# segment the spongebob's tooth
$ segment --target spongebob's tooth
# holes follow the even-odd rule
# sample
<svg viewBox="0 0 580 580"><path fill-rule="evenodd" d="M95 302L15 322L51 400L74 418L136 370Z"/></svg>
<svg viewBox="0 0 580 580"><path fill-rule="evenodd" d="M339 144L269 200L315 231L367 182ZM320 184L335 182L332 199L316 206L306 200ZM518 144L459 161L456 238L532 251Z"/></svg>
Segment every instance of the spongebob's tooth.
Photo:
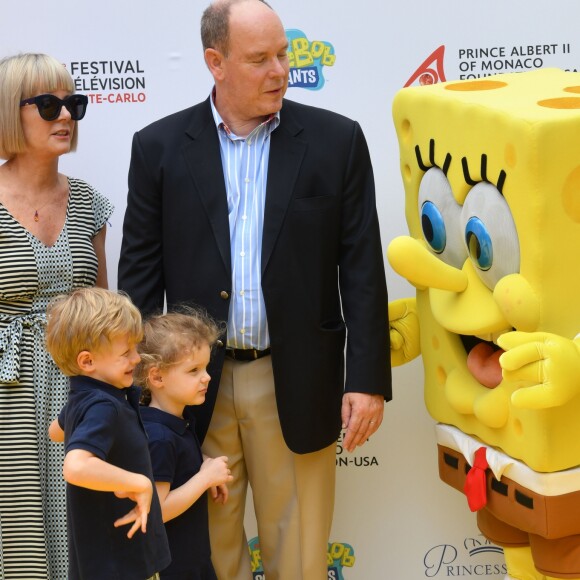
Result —
<svg viewBox="0 0 580 580"><path fill-rule="evenodd" d="M497 343L498 338L507 332L509 332L513 329L509 328L508 328L501 331L490 333L475 335L475 337L481 340L488 342L493 342L494 344L498 344Z"/></svg>

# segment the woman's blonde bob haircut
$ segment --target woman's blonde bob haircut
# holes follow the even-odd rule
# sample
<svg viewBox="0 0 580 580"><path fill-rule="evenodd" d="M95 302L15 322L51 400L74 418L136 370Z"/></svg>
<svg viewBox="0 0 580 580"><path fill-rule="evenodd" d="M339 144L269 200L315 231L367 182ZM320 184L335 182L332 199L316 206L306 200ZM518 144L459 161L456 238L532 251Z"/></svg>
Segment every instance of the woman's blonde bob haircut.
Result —
<svg viewBox="0 0 580 580"><path fill-rule="evenodd" d="M127 335L130 342L137 344L142 340L143 334L141 313L126 294L95 287L78 289L67 295L56 296L49 304L47 310L46 346L48 351L62 372L68 376L78 375L80 371L77 362L78 355L83 351L96 352L107 347L116 337Z"/></svg>
<svg viewBox="0 0 580 580"><path fill-rule="evenodd" d="M63 90L72 94L74 90L74 81L64 65L54 58L44 54L26 53L0 59L0 158L10 159L16 155L25 151L27 146L21 122L20 101L41 94ZM78 136L78 123L76 123L72 137L70 151L76 151Z"/></svg>

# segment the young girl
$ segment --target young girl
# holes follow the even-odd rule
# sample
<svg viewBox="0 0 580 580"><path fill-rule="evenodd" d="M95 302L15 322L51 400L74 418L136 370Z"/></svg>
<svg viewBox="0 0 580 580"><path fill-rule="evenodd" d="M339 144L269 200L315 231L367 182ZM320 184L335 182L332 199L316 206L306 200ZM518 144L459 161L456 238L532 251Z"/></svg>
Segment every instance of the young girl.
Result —
<svg viewBox="0 0 580 580"><path fill-rule="evenodd" d="M232 480L227 457L203 458L194 429L194 416L188 406L198 405L204 402L210 379L206 369L210 359L211 347L218 338L219 329L215 322L199 311L189 310L183 313L169 313L151 318L144 323L144 338L138 348L142 360L135 373L135 382L143 387L141 414L148 436L154 476L172 556L172 564L160 573L161 578L188 580L212 580L216 577L210 558L210 553L206 490L211 489L214 500L225 503L228 495L226 483Z"/></svg>

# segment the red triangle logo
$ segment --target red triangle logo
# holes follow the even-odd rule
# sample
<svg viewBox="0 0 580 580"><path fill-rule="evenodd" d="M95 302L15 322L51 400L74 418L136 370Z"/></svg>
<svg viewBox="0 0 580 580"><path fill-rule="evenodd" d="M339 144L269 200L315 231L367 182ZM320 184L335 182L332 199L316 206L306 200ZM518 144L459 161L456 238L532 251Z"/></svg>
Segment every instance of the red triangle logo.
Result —
<svg viewBox="0 0 580 580"><path fill-rule="evenodd" d="M427 57L424 61L411 76L404 86L407 87L418 81L419 85L428 85L446 81L443 64L445 45L441 45Z"/></svg>

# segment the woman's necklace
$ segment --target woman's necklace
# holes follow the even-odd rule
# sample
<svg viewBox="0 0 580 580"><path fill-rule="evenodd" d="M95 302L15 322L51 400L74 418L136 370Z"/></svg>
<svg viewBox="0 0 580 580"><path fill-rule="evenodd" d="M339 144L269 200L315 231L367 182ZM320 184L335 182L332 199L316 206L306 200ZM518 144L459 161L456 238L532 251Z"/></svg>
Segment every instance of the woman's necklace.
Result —
<svg viewBox="0 0 580 580"><path fill-rule="evenodd" d="M39 210L41 210L47 205L52 202L49 201L44 204L39 208L35 209L34 216L34 221L37 222L40 220Z"/></svg>
<svg viewBox="0 0 580 580"><path fill-rule="evenodd" d="M21 196L18 200L14 199L14 204L11 200L12 196L3 191L0 195L0 202L15 216L29 214L30 206L34 209L33 219L36 224L41 220L41 213L46 207L54 204L59 206L67 196L63 194L65 189L61 189L62 183L59 177L59 182L45 192L45 195L49 195L53 196L37 207L31 203L27 203ZM1 166L3 170L12 168L13 160L9 160ZM6 190L12 189L10 182L14 181L18 186L19 179L9 181L9 185L6 186Z"/></svg>
<svg viewBox="0 0 580 580"><path fill-rule="evenodd" d="M34 216L34 221L39 223L40 219L40 210L44 209L47 206L54 203L60 203L61 199L60 195L58 198L49 200L39 207L35 209Z"/></svg>

